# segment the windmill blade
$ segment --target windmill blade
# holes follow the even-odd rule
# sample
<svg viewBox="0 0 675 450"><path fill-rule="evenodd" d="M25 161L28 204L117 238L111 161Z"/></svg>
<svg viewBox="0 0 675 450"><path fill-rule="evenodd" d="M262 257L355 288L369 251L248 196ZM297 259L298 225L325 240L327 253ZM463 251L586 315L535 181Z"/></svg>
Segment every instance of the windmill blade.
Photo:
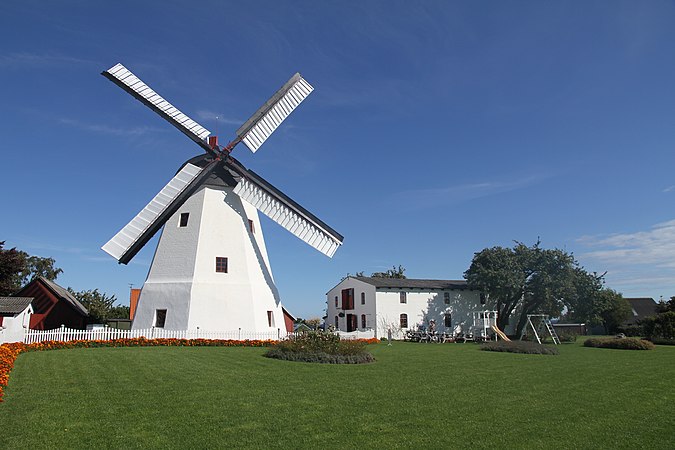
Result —
<svg viewBox="0 0 675 450"><path fill-rule="evenodd" d="M205 179L209 177L217 165L219 161L212 161L204 169L188 163L167 184L130 222L101 248L123 264L127 264L156 233L162 226L201 185Z"/></svg>
<svg viewBox="0 0 675 450"><path fill-rule="evenodd" d="M253 153L257 150L274 131L290 114L314 89L307 81L303 79L298 72L283 86L237 130L237 135Z"/></svg>
<svg viewBox="0 0 675 450"><path fill-rule="evenodd" d="M233 170L241 177L233 192L252 205L271 219L313 247L331 258L343 241L343 236L280 191L253 171L246 169L237 161L230 157L226 164L229 168Z"/></svg>
<svg viewBox="0 0 675 450"><path fill-rule="evenodd" d="M210 131L206 129L183 113L154 91L124 66L120 62L111 68L101 73L104 76L113 82L150 108L206 150L210 152L211 150L206 141Z"/></svg>

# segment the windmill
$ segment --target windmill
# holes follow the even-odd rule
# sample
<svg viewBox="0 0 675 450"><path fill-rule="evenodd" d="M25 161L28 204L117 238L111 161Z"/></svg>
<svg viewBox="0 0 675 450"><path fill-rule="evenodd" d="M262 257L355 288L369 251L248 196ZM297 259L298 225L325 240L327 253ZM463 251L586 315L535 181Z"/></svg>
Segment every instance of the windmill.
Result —
<svg viewBox="0 0 675 450"><path fill-rule="evenodd" d="M166 120L202 148L205 152L188 160L162 190L133 219L101 248L122 264L127 264L158 231L163 228L147 278L142 289L133 325L137 329L156 327L179 330L243 330L255 332L284 329L284 319L280 298L273 279L257 211L261 212L293 234L330 258L342 243L344 237L254 172L247 169L230 154L241 141L254 153L292 111L313 91L313 87L297 73L285 84L236 131L236 138L224 146L219 146L217 137L169 103L120 63L101 73Z"/></svg>

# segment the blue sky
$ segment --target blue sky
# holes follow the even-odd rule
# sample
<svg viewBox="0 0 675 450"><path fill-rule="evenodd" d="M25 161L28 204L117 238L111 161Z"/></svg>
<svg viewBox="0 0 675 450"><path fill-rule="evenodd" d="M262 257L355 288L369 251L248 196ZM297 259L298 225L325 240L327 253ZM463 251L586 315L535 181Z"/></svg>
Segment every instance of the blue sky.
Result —
<svg viewBox="0 0 675 450"><path fill-rule="evenodd" d="M0 3L0 188L3 195L0 240L36 255L54 257L64 272L57 281L78 290L98 288L128 304L128 285L142 286L156 245L156 238L127 266L119 265L99 249L158 192L185 160L201 151L191 141L98 73L120 61L176 106L227 142L241 123L298 70L316 89L254 156L240 145L234 155L345 236L344 246L330 260L264 217L263 227L274 274L285 306L299 317L322 316L326 293L347 273L380 271L401 263L413 278L461 279L475 252L494 245L511 246L514 240L570 250L588 271L607 272L607 285L629 296L675 296L675 3L671 1L463 1L297 1L160 1L112 2L8 0Z"/></svg>

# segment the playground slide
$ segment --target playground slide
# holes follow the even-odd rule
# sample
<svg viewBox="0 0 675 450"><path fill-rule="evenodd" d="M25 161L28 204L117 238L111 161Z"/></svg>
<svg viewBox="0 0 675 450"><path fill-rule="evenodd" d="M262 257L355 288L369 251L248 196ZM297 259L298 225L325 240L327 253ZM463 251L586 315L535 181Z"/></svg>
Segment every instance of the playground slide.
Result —
<svg viewBox="0 0 675 450"><path fill-rule="evenodd" d="M499 337L500 338L505 341L510 341L510 340L496 325L492 325L491 327L492 329Z"/></svg>

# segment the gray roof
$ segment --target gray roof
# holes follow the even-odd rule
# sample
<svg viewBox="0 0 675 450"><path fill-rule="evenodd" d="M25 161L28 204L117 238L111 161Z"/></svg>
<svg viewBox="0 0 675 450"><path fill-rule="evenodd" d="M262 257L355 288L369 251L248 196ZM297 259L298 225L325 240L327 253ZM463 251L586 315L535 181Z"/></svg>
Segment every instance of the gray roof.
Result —
<svg viewBox="0 0 675 450"><path fill-rule="evenodd" d="M632 322L636 320L642 319L648 316L655 315L656 313L657 304L653 298L624 298L631 306L637 315L628 320L628 322Z"/></svg>
<svg viewBox="0 0 675 450"><path fill-rule="evenodd" d="M379 288L402 289L426 289L435 290L458 289L468 289L467 282L464 280L438 280L416 279L380 278L382 277L360 277L358 276L353 278Z"/></svg>
<svg viewBox="0 0 675 450"><path fill-rule="evenodd" d="M11 314L16 314L20 313L26 309L30 305L33 300L33 297L0 297L0 315Z"/></svg>
<svg viewBox="0 0 675 450"><path fill-rule="evenodd" d="M42 282L58 296L71 304L75 309L79 311L84 315L88 315L88 310L66 289L60 286L54 282L47 279L43 277L38 277Z"/></svg>

